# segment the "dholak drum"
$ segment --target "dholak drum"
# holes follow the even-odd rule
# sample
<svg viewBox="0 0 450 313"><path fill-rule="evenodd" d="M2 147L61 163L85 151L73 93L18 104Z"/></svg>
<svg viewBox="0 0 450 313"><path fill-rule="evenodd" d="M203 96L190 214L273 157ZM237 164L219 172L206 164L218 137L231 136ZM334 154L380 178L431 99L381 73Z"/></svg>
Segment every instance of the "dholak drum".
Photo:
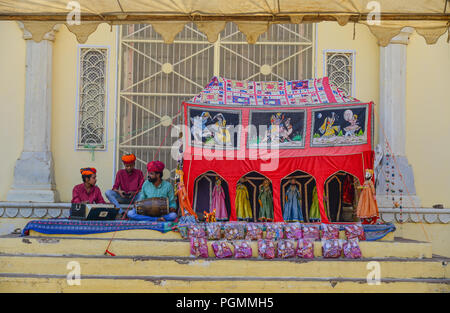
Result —
<svg viewBox="0 0 450 313"><path fill-rule="evenodd" d="M144 199L135 203L136 211L138 214L147 216L156 217L160 217L169 213L169 203L168 198L158 197L152 198Z"/></svg>

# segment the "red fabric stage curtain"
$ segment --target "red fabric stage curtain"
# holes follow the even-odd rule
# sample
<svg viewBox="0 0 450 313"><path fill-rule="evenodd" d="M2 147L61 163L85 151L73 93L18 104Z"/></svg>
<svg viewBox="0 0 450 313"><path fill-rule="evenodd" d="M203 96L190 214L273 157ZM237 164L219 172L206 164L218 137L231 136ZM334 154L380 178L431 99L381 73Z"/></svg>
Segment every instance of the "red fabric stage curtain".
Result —
<svg viewBox="0 0 450 313"><path fill-rule="evenodd" d="M202 112L208 112L209 116L221 114L226 117L227 121L226 125L236 125L241 124L243 128L238 137L238 142L234 149L228 150L217 150L205 147L193 147L190 135L185 137L184 146L184 159L183 170L190 200L193 204L195 179L208 171L213 171L222 177L228 184L231 207L230 220L236 221L235 201L237 181L243 176L251 172L256 172L267 177L272 183L274 202L274 220L278 222L283 221L280 199L281 179L298 170L309 174L315 179L322 222L329 223L323 204L324 186L326 179L338 171L343 171L353 175L363 184L365 169L373 169L374 155L372 148L372 115L373 103L359 103L327 104L317 104L309 106L276 107L272 106L250 107L242 106L228 107L224 105L212 105L183 103L184 108L185 134L190 134L192 117L198 118ZM303 145L296 148L289 148L282 147L272 152L258 150L250 147L248 141L248 129L252 116L256 119L257 115L266 112L270 114L281 112L287 115L292 114L302 120L304 131L298 126L303 138ZM336 144L323 142L323 144L313 143L314 137L317 133L317 126L313 129L314 122L323 124L323 116L330 116L336 112L339 116L340 121L344 120L348 111L357 118L353 113L359 111L359 118L365 117L359 123L363 127L365 140L355 143ZM346 129L346 124L341 124L341 131ZM342 140L347 137L340 134Z"/></svg>
<svg viewBox="0 0 450 313"><path fill-rule="evenodd" d="M274 220L281 223L283 219L282 209L280 201L281 180L296 171L301 171L309 174L315 179L322 221L324 223L329 223L323 204L324 185L326 180L336 172L343 171L353 175L358 178L362 185L364 181L364 172L366 168L372 168L374 157L374 151L369 151L356 154L341 156L318 156L281 158L277 160L270 160L273 162L279 162L273 171L260 170L264 165L268 165L270 161L254 160L214 160L195 159L191 160L185 159L183 167L190 201L193 203L194 193L194 183L196 178L210 170L221 176L228 184L230 196L231 208L230 221L236 221L236 215L235 206L236 186L239 179L246 174L252 172L256 172L265 176L271 181L273 190L274 206Z"/></svg>

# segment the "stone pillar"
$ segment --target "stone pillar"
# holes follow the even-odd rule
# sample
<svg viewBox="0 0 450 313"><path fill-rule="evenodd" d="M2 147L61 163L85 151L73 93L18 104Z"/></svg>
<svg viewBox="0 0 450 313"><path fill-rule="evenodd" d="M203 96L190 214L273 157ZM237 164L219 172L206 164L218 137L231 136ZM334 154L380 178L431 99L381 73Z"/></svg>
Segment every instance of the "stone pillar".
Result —
<svg viewBox="0 0 450 313"><path fill-rule="evenodd" d="M408 27L403 29L401 33L392 39L389 45L385 47L380 47L380 95L379 118L379 132L380 144L383 150L383 157L378 175L377 186L377 200L379 207L392 207L394 202L400 203L400 190L402 190L402 205L404 208L409 207L421 207L420 200L416 194L413 171L408 162L405 146L406 138L406 68L407 45L413 29ZM393 193L387 192L387 186L386 179L389 172L389 181L395 184L390 186L396 191ZM386 140L387 140L392 151L386 150ZM386 164L388 159L386 154L391 154L389 160L389 165Z"/></svg>
<svg viewBox="0 0 450 313"><path fill-rule="evenodd" d="M7 195L7 201L59 202L55 186L54 169L51 148L51 120L52 98L52 48L54 37L54 31L47 33L42 41L38 43L31 39L31 35L23 28L26 44L26 83L24 117L24 139L23 150L15 165L14 174L14 181Z"/></svg>

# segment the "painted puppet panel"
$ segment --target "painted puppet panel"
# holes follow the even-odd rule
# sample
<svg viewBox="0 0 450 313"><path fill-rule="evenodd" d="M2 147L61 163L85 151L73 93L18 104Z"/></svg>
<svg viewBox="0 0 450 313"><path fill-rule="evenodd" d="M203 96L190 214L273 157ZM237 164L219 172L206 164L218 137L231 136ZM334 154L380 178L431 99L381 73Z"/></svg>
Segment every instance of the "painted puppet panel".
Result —
<svg viewBox="0 0 450 313"><path fill-rule="evenodd" d="M366 132L367 128L367 106L352 106L354 107L320 109L312 110L312 127L311 146L335 146L358 145L367 143L367 136Z"/></svg>
<svg viewBox="0 0 450 313"><path fill-rule="evenodd" d="M197 108L189 108L188 116L191 139L191 144L194 146L198 146L230 149L238 149L239 147L241 116L239 111L220 110Z"/></svg>
<svg viewBox="0 0 450 313"><path fill-rule="evenodd" d="M304 148L305 126L305 111L303 110L268 111L264 110L258 111L255 110L250 113L250 121L248 144L249 148L257 148L263 145L278 145L278 149L300 148Z"/></svg>

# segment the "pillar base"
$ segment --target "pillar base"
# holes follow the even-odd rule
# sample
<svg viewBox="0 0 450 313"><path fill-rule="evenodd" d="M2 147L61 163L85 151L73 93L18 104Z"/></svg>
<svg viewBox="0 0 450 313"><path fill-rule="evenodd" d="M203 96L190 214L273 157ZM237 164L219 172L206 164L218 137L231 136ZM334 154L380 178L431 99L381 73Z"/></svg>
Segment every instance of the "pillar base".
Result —
<svg viewBox="0 0 450 313"><path fill-rule="evenodd" d="M14 182L9 191L6 200L15 202L19 201L24 202L58 202L59 198L54 182L53 161L51 152L47 151L48 152L22 152L21 156L16 162L14 173Z"/></svg>

